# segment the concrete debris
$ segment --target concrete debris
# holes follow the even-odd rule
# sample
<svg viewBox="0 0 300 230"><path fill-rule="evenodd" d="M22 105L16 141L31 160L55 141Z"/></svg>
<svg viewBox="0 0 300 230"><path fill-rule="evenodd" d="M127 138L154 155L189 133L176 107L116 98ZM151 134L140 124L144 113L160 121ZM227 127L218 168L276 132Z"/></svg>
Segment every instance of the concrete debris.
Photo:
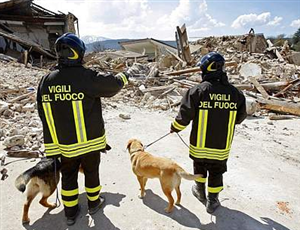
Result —
<svg viewBox="0 0 300 230"><path fill-rule="evenodd" d="M177 109L185 92L202 81L201 70L194 65L202 56L211 51L217 51L224 55L226 62L226 70L230 82L245 93L247 97L247 115L267 116L270 111L290 116L300 116L300 78L300 66L291 61L291 51L287 44L279 48L268 45L262 34L256 35L252 32L246 35L236 36L208 37L189 43L189 52L187 45L180 47L192 56L190 57L178 56L173 50L163 44L161 46L166 48L165 52L157 52L158 56L153 59L146 53L139 53L126 50L118 51L111 50L87 54L85 58L85 66L104 73L110 72L115 74L130 68L133 76L124 90L113 98L103 99L104 106L117 107L120 102L153 110L170 110ZM4 141L7 149L11 151L43 151L42 126L36 110L36 90L40 78L50 70L23 65L12 60L4 60L0 59L0 141ZM137 44L139 48L143 43L137 43L124 44L133 49ZM132 117L128 114L119 114L120 118L126 120ZM271 119L287 119L287 117L276 117ZM284 60L275 55L279 53ZM148 44L150 40L144 41ZM294 54L294 59L298 57Z"/></svg>
<svg viewBox="0 0 300 230"><path fill-rule="evenodd" d="M241 76L246 78L251 77L255 77L260 78L261 76L262 71L261 67L257 64L253 63L245 63L240 66L240 68L239 72Z"/></svg>
<svg viewBox="0 0 300 230"><path fill-rule="evenodd" d="M0 174L1 172L2 177L1 175L1 180L5 180L8 176L7 172L9 171L5 168L3 168L2 170L1 168Z"/></svg>
<svg viewBox="0 0 300 230"><path fill-rule="evenodd" d="M37 68L26 68L24 64L13 62L0 62L0 140L5 142L3 144L7 150L20 150L24 149L31 150L43 150L42 145L42 126L35 107L36 89L42 76L50 71Z"/></svg>
<svg viewBox="0 0 300 230"><path fill-rule="evenodd" d="M3 145L7 147L8 148L10 148L16 146L23 146L25 142L24 136L22 135L14 135L16 136L9 137L4 140Z"/></svg>
<svg viewBox="0 0 300 230"><path fill-rule="evenodd" d="M258 109L258 104L255 99L250 97L246 97L246 109L248 116L254 115L255 113Z"/></svg>
<svg viewBox="0 0 300 230"><path fill-rule="evenodd" d="M125 120L127 120L131 119L131 118L130 114L119 114L119 117Z"/></svg>

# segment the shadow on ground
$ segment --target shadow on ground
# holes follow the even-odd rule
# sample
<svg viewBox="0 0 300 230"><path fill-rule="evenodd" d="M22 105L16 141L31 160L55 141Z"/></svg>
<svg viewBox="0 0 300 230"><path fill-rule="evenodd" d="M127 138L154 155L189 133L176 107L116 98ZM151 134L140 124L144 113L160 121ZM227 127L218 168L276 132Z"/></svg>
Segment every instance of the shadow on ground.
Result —
<svg viewBox="0 0 300 230"><path fill-rule="evenodd" d="M206 230L291 230L286 227L267 217L261 217L261 222L242 212L225 207L221 206L212 215L212 219L216 219L208 224L204 225L201 229Z"/></svg>
<svg viewBox="0 0 300 230"><path fill-rule="evenodd" d="M182 225L186 227L200 229L201 225L199 218L194 214L184 207L180 205L181 206L175 206L173 212L171 213L166 213L164 209L168 206L168 202L164 200L159 196L153 193L151 190L147 189L146 191L146 195L143 199L143 203L150 208L155 211L161 214L169 217L177 222Z"/></svg>
<svg viewBox="0 0 300 230"><path fill-rule="evenodd" d="M153 210L174 220L183 226L189 228L193 228L201 230L291 230L267 217L261 217L261 222L244 213L243 212L227 208L222 206L218 208L212 216L212 222L208 224L201 224L199 217L201 216L201 214L197 215L191 212L183 206L175 206L173 212L169 214L164 211L168 204L168 202L164 200L159 196L155 194L150 190L146 190L146 195L143 200L144 204ZM195 205L203 205L198 203Z"/></svg>
<svg viewBox="0 0 300 230"><path fill-rule="evenodd" d="M84 193L79 195L79 202L81 206L81 211L76 221L75 225L69 227L66 225L66 221L63 210L55 214L50 214L51 210L46 211L43 216L31 225L23 225L28 230L62 230L66 229L75 230L96 229L115 230L119 230L119 228L115 227L113 223L107 218L103 212L103 209L106 206L112 205L118 207L120 206L120 203L125 196L125 194L104 192L100 194L105 197L105 200L104 207L101 209L96 214L91 217L87 214L88 208L87 209L86 194Z"/></svg>

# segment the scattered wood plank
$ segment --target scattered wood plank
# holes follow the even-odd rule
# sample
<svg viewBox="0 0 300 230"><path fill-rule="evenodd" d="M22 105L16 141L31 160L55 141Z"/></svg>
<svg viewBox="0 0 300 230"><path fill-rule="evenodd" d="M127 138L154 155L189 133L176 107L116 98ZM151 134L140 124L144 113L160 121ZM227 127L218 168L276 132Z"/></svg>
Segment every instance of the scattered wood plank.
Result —
<svg viewBox="0 0 300 230"><path fill-rule="evenodd" d="M263 86L260 85L258 81L257 81L255 77L249 77L250 82L255 86L258 91L262 94L263 98L268 99L269 97L268 93L266 91L263 87Z"/></svg>
<svg viewBox="0 0 300 230"><path fill-rule="evenodd" d="M296 118L296 116L290 115L283 115L271 114L270 116L269 114L269 119L272 120L283 120Z"/></svg>
<svg viewBox="0 0 300 230"><path fill-rule="evenodd" d="M178 40L178 42L176 42L180 45L177 47L179 52L178 52L180 57L186 62L186 63L191 64L192 60L193 60L191 54L188 39L187 32L185 24L184 23L181 27L177 26L176 28L177 32L176 33L176 37Z"/></svg>
<svg viewBox="0 0 300 230"><path fill-rule="evenodd" d="M279 92L274 95L276 97L280 96L281 95L289 89L300 83L300 79L297 79L291 82L289 83L291 84L289 84L283 89Z"/></svg>
<svg viewBox="0 0 300 230"><path fill-rule="evenodd" d="M143 89L140 89L140 91L144 94L150 92L148 93L155 94L159 94L164 92L174 87L175 86L169 85L165 86L161 86L151 87Z"/></svg>
<svg viewBox="0 0 300 230"><path fill-rule="evenodd" d="M189 68L177 71L173 71L171 72L165 73L165 75L172 76L180 75L185 74L193 73L197 72L201 72L201 71L200 67L192 67L194 68ZM237 63L235 62L226 62L225 64L226 68L228 66L237 66Z"/></svg>
<svg viewBox="0 0 300 230"><path fill-rule="evenodd" d="M271 99L267 100L262 98L258 98L257 100L260 105L261 108L269 110L278 112L291 114L293 115L300 116L300 104L298 103L283 101L273 100Z"/></svg>
<svg viewBox="0 0 300 230"><path fill-rule="evenodd" d="M270 91L277 91L282 89L288 85L289 85L289 82L274 82L270 83L264 83L260 84L265 90ZM255 89L252 84L234 84L235 87L241 90L249 90L251 91Z"/></svg>
<svg viewBox="0 0 300 230"><path fill-rule="evenodd" d="M186 80L179 80L173 79L173 81L181 84L185 86L188 86L190 89L190 87L194 87L196 85L200 83L198 83Z"/></svg>
<svg viewBox="0 0 300 230"><path fill-rule="evenodd" d="M171 51L167 49L165 50L179 61L186 65L186 62L182 60L179 56L175 54Z"/></svg>
<svg viewBox="0 0 300 230"><path fill-rule="evenodd" d="M39 151L23 150L14 151L8 150L7 153L7 157L25 158L40 158L41 156L41 152Z"/></svg>
<svg viewBox="0 0 300 230"><path fill-rule="evenodd" d="M159 94L158 99L163 97L173 91L176 87L174 87L172 88L167 90L160 95Z"/></svg>
<svg viewBox="0 0 300 230"><path fill-rule="evenodd" d="M201 69L198 67L195 67L186 69L183 70L175 71L167 73L164 74L168 76L173 76L185 74L199 72L201 72Z"/></svg>
<svg viewBox="0 0 300 230"><path fill-rule="evenodd" d="M10 100L9 103L12 103L20 101L29 97L35 95L35 92L29 92L29 93L22 95Z"/></svg>

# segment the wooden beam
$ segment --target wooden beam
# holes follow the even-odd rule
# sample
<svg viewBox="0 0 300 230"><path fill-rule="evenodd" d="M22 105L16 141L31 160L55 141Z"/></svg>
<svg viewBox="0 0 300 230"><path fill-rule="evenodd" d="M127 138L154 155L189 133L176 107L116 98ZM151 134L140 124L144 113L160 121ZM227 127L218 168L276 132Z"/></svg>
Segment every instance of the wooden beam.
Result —
<svg viewBox="0 0 300 230"><path fill-rule="evenodd" d="M255 77L249 77L250 82L255 86L258 91L262 94L263 98L268 99L269 97L268 93L266 91L263 87L263 86L260 85L258 81L257 81Z"/></svg>
<svg viewBox="0 0 300 230"><path fill-rule="evenodd" d="M185 74L197 72L201 72L201 71L200 67L192 67L194 68L190 68L177 71L174 71L167 73L164 74L170 76ZM237 66L237 63L233 61L231 62L227 62L225 63L225 67L232 66Z"/></svg>
<svg viewBox="0 0 300 230"><path fill-rule="evenodd" d="M257 99L257 100L260 105L261 108L278 112L291 114L293 115L300 116L300 104L291 102L283 101L260 99L261 98Z"/></svg>
<svg viewBox="0 0 300 230"><path fill-rule="evenodd" d="M180 28L179 26L176 27L179 43L180 55L179 55L183 60L189 64L192 62L192 58L190 50L189 45L188 39L187 32L185 24L182 24L184 25Z"/></svg>

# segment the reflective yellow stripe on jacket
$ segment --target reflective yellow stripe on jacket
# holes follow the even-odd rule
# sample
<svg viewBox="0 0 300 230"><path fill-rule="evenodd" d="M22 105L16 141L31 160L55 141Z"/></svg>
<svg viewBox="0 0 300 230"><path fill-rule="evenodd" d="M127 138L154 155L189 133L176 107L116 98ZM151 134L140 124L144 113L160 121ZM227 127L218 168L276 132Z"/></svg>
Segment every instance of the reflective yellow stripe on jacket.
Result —
<svg viewBox="0 0 300 230"><path fill-rule="evenodd" d="M77 143L71 144L65 145L67 144L60 144L56 134L56 130L51 108L51 104L48 102L43 104L43 106L47 123L53 143L45 143L45 148L46 156L53 156L62 154L64 156L69 158L79 156L89 152L95 151L106 148L106 139L105 135L91 140L87 140L87 137L83 110L82 101L73 101L72 104L74 119L76 130L77 139Z"/></svg>
<svg viewBox="0 0 300 230"><path fill-rule="evenodd" d="M199 110L199 114L197 138L197 142L196 146L190 144L190 153L193 157L198 158L202 158L216 160L225 160L228 158L233 136L236 116L237 111L231 111L229 112L228 133L227 131L226 148L224 149L219 149L209 148L205 147L206 136L207 130L208 114L208 110Z"/></svg>
<svg viewBox="0 0 300 230"><path fill-rule="evenodd" d="M87 140L86 130L85 126L84 115L83 110L82 101L72 101L73 110L74 118L76 129L76 131L78 143L86 142Z"/></svg>
<svg viewBox="0 0 300 230"><path fill-rule="evenodd" d="M230 148L231 146L232 141L234 132L234 129L236 117L237 111L230 111L229 118L228 127L227 140L226 144L226 148Z"/></svg>
<svg viewBox="0 0 300 230"><path fill-rule="evenodd" d="M202 148L204 148L205 144L206 137L207 123L208 114L208 110L201 110L199 111L198 126L197 143L197 147Z"/></svg>
<svg viewBox="0 0 300 230"><path fill-rule="evenodd" d="M182 130L186 128L186 126L179 124L175 119L172 124L172 126L178 130L182 131Z"/></svg>
<svg viewBox="0 0 300 230"><path fill-rule="evenodd" d="M45 116L50 133L53 143L57 144L58 142L56 131L55 125L54 122L52 113L51 106L49 102L44 102L42 103L45 115Z"/></svg>
<svg viewBox="0 0 300 230"><path fill-rule="evenodd" d="M45 142L45 149L47 156L52 156L57 154L58 151L61 154L66 157L74 157L82 155L89 152L98 150L103 149L106 147L106 138L104 134L103 136L92 140L89 140L85 142L77 143L68 145L58 144L52 144L54 143L46 144Z"/></svg>
<svg viewBox="0 0 300 230"><path fill-rule="evenodd" d="M126 75L124 73L120 73L116 75L118 76L122 79L124 86L128 84L128 81Z"/></svg>

